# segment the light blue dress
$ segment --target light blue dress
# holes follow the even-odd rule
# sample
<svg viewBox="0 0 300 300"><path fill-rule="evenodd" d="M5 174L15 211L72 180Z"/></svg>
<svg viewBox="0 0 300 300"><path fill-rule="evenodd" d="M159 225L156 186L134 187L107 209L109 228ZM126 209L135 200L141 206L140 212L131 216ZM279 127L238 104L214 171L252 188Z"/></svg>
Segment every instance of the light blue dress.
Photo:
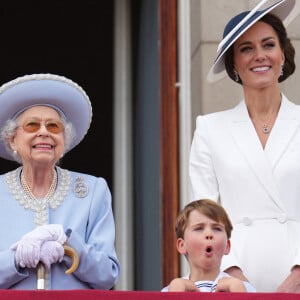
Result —
<svg viewBox="0 0 300 300"><path fill-rule="evenodd" d="M71 228L72 232L67 243L77 251L80 261L78 269L70 275L64 274L71 264L70 259L65 256L63 262L52 265L51 272L47 274L47 289L58 290L83 289L111 289L119 277L120 267L115 248L115 227L111 204L111 195L107 184L104 179L80 173L72 172L57 167L58 180L57 187L51 203L52 208L40 206L38 209L26 196L21 186L20 179L21 168L0 176L0 280L0 289L33 290L37 287L36 269L26 269L17 270L14 261L14 252L10 248L12 244L19 240L26 233L34 229L38 224L45 223L61 224L66 230Z"/></svg>

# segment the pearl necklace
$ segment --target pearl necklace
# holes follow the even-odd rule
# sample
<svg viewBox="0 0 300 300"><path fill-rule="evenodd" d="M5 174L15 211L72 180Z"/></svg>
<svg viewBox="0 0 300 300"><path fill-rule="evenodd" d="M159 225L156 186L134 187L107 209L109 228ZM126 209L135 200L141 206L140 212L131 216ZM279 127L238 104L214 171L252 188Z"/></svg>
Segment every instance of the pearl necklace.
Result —
<svg viewBox="0 0 300 300"><path fill-rule="evenodd" d="M34 214L34 222L37 226L41 225L48 224L48 215L49 217L48 209L55 210L62 204L70 190L71 186L71 176L69 170L62 169L56 166L55 171L57 177L57 181L56 188L54 188L54 193L50 196L51 193L49 191L49 198L36 199L31 192L29 194L30 188L28 188L26 193L21 180L22 166L12 171L8 172L5 176L8 187L12 195L24 209L32 211Z"/></svg>
<svg viewBox="0 0 300 300"><path fill-rule="evenodd" d="M26 195L33 200L37 200L37 199L32 192L25 178L24 173L22 170L21 175L21 183L23 188ZM45 197L41 197L47 201L51 198L55 191L57 183L57 174L55 170L53 173L53 178L49 189Z"/></svg>

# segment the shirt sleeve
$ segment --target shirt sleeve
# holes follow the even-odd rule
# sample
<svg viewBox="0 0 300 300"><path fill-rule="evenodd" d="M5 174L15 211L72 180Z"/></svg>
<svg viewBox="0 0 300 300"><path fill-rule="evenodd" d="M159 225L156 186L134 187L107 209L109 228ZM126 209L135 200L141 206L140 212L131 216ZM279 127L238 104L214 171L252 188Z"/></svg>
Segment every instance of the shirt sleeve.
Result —
<svg viewBox="0 0 300 300"><path fill-rule="evenodd" d="M191 147L189 166L189 170L193 200L197 200L206 198L217 201L219 197L219 189L217 180L213 164L211 151L209 141L209 134L207 126L205 120L205 116L197 116L196 127Z"/></svg>
<svg viewBox="0 0 300 300"><path fill-rule="evenodd" d="M249 292L256 292L256 290L249 282L245 281L243 282L245 287L248 293Z"/></svg>
<svg viewBox="0 0 300 300"><path fill-rule="evenodd" d="M15 284L23 280L29 276L28 273L27 269L22 269L18 270L15 265L14 260L14 253L15 252L10 249L6 249L8 250L1 251L0 254L1 275L0 278L0 289L7 289L14 285Z"/></svg>

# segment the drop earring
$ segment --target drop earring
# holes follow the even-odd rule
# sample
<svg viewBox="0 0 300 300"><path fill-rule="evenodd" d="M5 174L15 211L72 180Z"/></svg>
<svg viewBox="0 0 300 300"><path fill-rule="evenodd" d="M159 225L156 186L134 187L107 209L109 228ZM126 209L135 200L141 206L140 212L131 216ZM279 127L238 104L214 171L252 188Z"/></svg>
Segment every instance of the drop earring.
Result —
<svg viewBox="0 0 300 300"><path fill-rule="evenodd" d="M284 73L283 71L284 65L283 63L281 66L280 78L281 77L282 77Z"/></svg>
<svg viewBox="0 0 300 300"><path fill-rule="evenodd" d="M240 80L238 72L235 70L233 70L234 75L234 79L236 82L240 82L238 81Z"/></svg>

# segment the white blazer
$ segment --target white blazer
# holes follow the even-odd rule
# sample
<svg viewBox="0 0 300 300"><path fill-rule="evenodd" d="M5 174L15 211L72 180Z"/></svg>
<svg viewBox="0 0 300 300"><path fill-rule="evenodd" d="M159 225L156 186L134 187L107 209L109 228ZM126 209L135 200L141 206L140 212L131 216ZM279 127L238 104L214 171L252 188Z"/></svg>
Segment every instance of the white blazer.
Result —
<svg viewBox="0 0 300 300"><path fill-rule="evenodd" d="M241 267L250 281L258 291L275 291L289 273L292 266L300 263L300 106L293 104L282 94L282 101L279 113L264 150L249 116L244 100L233 109L197 117L196 128L190 154L190 176L194 200L208 198L220 202L228 212L234 227L231 241L232 247L229 255L223 259L223 269L235 265Z"/></svg>

